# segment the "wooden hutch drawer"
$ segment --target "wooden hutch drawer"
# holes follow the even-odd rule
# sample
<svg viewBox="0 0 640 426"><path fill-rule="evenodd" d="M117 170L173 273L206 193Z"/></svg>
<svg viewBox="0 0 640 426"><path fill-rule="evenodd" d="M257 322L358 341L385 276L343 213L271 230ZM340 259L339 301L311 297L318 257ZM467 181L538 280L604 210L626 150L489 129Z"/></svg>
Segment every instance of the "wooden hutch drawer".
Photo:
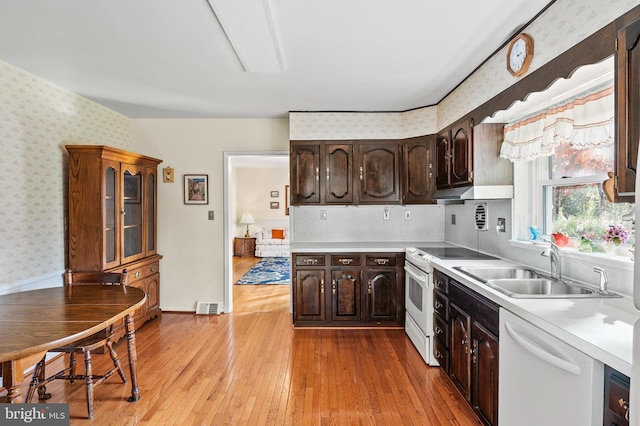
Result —
<svg viewBox="0 0 640 426"><path fill-rule="evenodd" d="M394 255L380 254L382 255L366 255L366 266L396 266L396 256Z"/></svg>
<svg viewBox="0 0 640 426"><path fill-rule="evenodd" d="M309 255L295 255L295 266L325 266L325 256L320 254L311 254Z"/></svg>
<svg viewBox="0 0 640 426"><path fill-rule="evenodd" d="M352 255L346 254L348 255L331 255L331 266L361 266L361 256L356 254L357 255Z"/></svg>
<svg viewBox="0 0 640 426"><path fill-rule="evenodd" d="M137 267L127 269L128 281L129 283L146 278L154 274L159 272L159 261L147 264Z"/></svg>

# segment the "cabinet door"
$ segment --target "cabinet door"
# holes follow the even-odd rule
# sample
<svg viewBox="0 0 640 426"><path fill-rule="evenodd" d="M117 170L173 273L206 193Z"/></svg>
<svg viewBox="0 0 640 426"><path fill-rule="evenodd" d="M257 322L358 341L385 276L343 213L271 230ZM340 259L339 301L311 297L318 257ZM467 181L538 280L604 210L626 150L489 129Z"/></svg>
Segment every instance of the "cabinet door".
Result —
<svg viewBox="0 0 640 426"><path fill-rule="evenodd" d="M291 205L310 204L315 204L320 203L320 183L319 179L320 169L320 143L310 143L300 144L291 142L290 164L291 168L290 177Z"/></svg>
<svg viewBox="0 0 640 426"><path fill-rule="evenodd" d="M146 226L144 239L146 256L149 256L157 253L157 186L157 170L154 168L146 168L145 184L143 192L145 200L144 206L146 219Z"/></svg>
<svg viewBox="0 0 640 426"><path fill-rule="evenodd" d="M472 359L473 369L472 381L473 385L472 400L472 406L483 423L487 425L496 425L498 420L498 359L499 347L498 338L490 332L478 322L474 322L472 331L473 341Z"/></svg>
<svg viewBox="0 0 640 426"><path fill-rule="evenodd" d="M120 264L120 241L119 234L121 214L120 177L120 164L113 161L103 160L104 186L104 217L105 221L104 225L103 260L103 265L101 269L105 269L115 267Z"/></svg>
<svg viewBox="0 0 640 426"><path fill-rule="evenodd" d="M323 269L297 269L295 272L295 285L294 289L295 293L294 316L294 321L324 321L326 317L325 310L325 273Z"/></svg>
<svg viewBox="0 0 640 426"><path fill-rule="evenodd" d="M450 355L450 375L452 380L461 392L467 401L471 401L470 395L471 373L471 354L470 345L471 319L470 315L454 303L450 303L450 311L451 325L450 332L451 338L449 347Z"/></svg>
<svg viewBox="0 0 640 426"><path fill-rule="evenodd" d="M436 167L435 165L436 172L435 181L437 189L442 189L449 188L451 184L450 179L450 161L451 135L449 130L438 135L436 139Z"/></svg>
<svg viewBox="0 0 640 426"><path fill-rule="evenodd" d="M451 178L451 186L464 186L472 183L472 136L470 122L466 120L453 128L451 143Z"/></svg>
<svg viewBox="0 0 640 426"><path fill-rule="evenodd" d="M349 204L353 203L353 144L325 144L325 202L330 203Z"/></svg>
<svg viewBox="0 0 640 426"><path fill-rule="evenodd" d="M128 263L144 257L144 236L146 231L144 228L144 207L145 201L143 198L143 185L145 181L145 176L141 168L132 165L122 164L122 178L121 232L121 263Z"/></svg>
<svg viewBox="0 0 640 426"><path fill-rule="evenodd" d="M404 141L402 146L403 158L402 176L403 200L404 204L420 203L420 204L433 202L431 197L435 188L434 167L435 136L431 135L411 139Z"/></svg>
<svg viewBox="0 0 640 426"><path fill-rule="evenodd" d="M337 321L357 321L361 320L361 288L360 269L340 270L331 270L332 277L331 286L331 310L332 320Z"/></svg>
<svg viewBox="0 0 640 426"><path fill-rule="evenodd" d="M616 114L617 144L617 180L616 201L623 201L634 202L635 196L635 187L636 165L640 140L640 125L637 120L640 115L640 81L638 77L640 73L640 19L619 31L618 35L616 57L617 64L616 73L616 95L617 109Z"/></svg>
<svg viewBox="0 0 640 426"><path fill-rule="evenodd" d="M397 141L384 141L376 143L358 143L358 168L357 172L358 190L358 196L360 204L387 204L400 202L399 173L399 145Z"/></svg>
<svg viewBox="0 0 640 426"><path fill-rule="evenodd" d="M159 299L160 279L160 275L161 274L157 273L147 278L146 279L146 288L148 300L147 302L148 310L151 316L155 316L159 308Z"/></svg>
<svg viewBox="0 0 640 426"><path fill-rule="evenodd" d="M396 291L397 281L397 277L395 269L389 269L385 270L367 270L366 316L366 321L393 321L397 320Z"/></svg>

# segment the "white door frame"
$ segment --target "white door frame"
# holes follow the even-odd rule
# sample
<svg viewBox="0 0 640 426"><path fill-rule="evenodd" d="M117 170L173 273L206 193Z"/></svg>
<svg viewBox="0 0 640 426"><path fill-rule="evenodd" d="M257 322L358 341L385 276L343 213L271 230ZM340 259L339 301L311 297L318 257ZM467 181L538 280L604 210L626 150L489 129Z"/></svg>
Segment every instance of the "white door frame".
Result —
<svg viewBox="0 0 640 426"><path fill-rule="evenodd" d="M233 311L233 263L232 259L233 247L233 228L234 222L231 217L231 206L230 202L231 186L231 171L234 164L234 160L239 157L254 156L289 156L288 151L244 151L242 152L224 152L223 197L224 242L224 311L228 313Z"/></svg>

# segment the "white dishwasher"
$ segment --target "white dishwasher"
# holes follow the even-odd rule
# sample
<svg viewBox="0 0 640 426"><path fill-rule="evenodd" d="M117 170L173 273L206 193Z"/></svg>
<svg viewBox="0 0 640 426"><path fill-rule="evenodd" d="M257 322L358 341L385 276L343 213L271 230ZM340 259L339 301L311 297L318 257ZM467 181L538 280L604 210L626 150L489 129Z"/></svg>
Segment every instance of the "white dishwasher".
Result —
<svg viewBox="0 0 640 426"><path fill-rule="evenodd" d="M498 422L500 426L528 426L553 425L574 426L603 425L603 385L604 381L603 364L586 355L501 307L500 311L499 362L499 403Z"/></svg>

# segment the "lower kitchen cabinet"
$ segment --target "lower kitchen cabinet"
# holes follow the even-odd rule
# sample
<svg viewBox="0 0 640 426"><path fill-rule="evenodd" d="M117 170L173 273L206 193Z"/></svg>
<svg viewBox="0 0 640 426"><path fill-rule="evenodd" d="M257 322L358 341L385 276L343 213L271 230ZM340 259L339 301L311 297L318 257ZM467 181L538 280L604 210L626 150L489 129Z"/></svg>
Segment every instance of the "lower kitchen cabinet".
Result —
<svg viewBox="0 0 640 426"><path fill-rule="evenodd" d="M440 353L444 362L443 366L453 382L484 424L492 426L497 425L498 418L499 320L499 306L440 272L435 270L434 283L437 279L434 302L435 308L442 307L435 310L434 333L436 337L435 349ZM448 321L445 320L447 311L442 309L448 302ZM441 341L448 332L449 338L447 344ZM448 365L444 356L448 352ZM449 290L444 297L443 289Z"/></svg>
<svg viewBox="0 0 640 426"><path fill-rule="evenodd" d="M347 254L327 253L292 253L293 299L293 321L295 326L404 326L404 253L351 253ZM330 282L325 282L325 277L330 277Z"/></svg>
<svg viewBox="0 0 640 426"><path fill-rule="evenodd" d="M607 426L629 426L629 407L630 385L630 378L605 364L604 371L605 376L604 383L604 419L603 424Z"/></svg>

